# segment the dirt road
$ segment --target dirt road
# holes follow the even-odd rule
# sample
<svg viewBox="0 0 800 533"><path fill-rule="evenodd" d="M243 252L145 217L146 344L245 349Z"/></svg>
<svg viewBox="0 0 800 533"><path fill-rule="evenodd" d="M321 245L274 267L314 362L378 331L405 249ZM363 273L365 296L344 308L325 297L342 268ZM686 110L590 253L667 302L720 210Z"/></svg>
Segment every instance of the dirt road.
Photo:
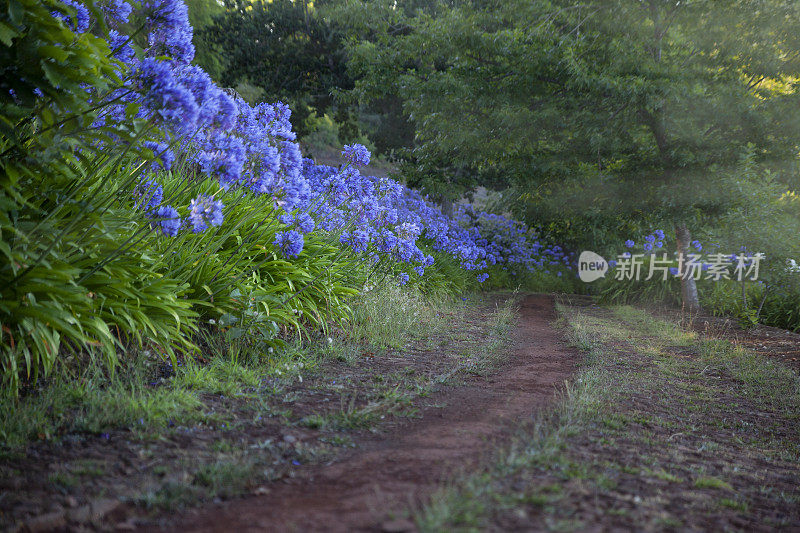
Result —
<svg viewBox="0 0 800 533"><path fill-rule="evenodd" d="M426 499L439 486L470 466L490 457L493 447L507 440L516 427L533 417L538 410L550 403L574 370L579 357L577 351L569 347L551 323L555 319L553 298L545 295L529 295L521 303L521 313L508 360L489 376L476 378L432 396L432 403L445 406L425 409L420 418L409 420L385 433L362 440L353 452L330 465L309 467L292 480L272 486L266 494L228 502L210 509L190 512L169 529L175 531L400 531L413 527L411 523L401 518L404 509Z"/></svg>

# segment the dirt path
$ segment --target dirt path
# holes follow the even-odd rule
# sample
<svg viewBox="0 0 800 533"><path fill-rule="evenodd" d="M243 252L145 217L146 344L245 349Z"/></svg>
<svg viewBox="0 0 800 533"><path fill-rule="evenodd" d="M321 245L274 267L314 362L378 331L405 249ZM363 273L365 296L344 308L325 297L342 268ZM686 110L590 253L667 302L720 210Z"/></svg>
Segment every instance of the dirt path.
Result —
<svg viewBox="0 0 800 533"><path fill-rule="evenodd" d="M574 371L578 356L576 351L568 346L551 324L555 317L553 300L550 296L530 295L522 302L520 322L514 335L510 358L497 372L487 377L472 379L462 386L450 388L432 397L432 402L445 407L425 409L421 418L403 423L389 432L360 442L358 449L332 465L309 467L287 483L272 487L266 495L228 502L212 509L187 513L180 524L171 526L169 530L214 531L307 531L401 530L412 524L390 519L412 503L422 501L442 483L450 479L460 471L491 453L493 443L506 439L518 424L529 419L534 411L548 404L556 391Z"/></svg>

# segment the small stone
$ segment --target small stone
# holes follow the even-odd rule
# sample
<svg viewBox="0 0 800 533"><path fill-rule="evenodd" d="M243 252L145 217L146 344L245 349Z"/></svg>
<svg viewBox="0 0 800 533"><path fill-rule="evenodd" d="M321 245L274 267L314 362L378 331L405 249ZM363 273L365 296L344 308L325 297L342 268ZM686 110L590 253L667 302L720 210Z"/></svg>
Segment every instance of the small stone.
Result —
<svg viewBox="0 0 800 533"><path fill-rule="evenodd" d="M292 435L288 434L284 436L283 439L286 443L292 444L296 442L297 440L297 438Z"/></svg>
<svg viewBox="0 0 800 533"><path fill-rule="evenodd" d="M266 487L262 486L258 486L253 492L254 495L265 495L270 493L270 490Z"/></svg>
<svg viewBox="0 0 800 533"><path fill-rule="evenodd" d="M70 495L65 498L65 503L68 507L73 508L77 507L79 504L78 500L73 496Z"/></svg>

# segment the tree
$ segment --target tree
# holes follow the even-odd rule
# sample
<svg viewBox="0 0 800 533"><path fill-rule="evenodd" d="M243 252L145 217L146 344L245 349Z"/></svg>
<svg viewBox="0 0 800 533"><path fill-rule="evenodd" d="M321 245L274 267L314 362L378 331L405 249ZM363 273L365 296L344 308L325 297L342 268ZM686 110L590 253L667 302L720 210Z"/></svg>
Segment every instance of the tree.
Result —
<svg viewBox="0 0 800 533"><path fill-rule="evenodd" d="M263 100L287 102L293 111L293 123L299 135L305 134L305 122L312 110L321 116L335 105L334 94L337 90L347 90L353 87L346 71L345 56L340 32L327 21L318 16L316 9L308 1L278 0L271 1L225 0L225 13L214 17L213 22L200 34L224 52L226 65L220 76L221 83L232 87L243 82L253 85L263 90Z"/></svg>
<svg viewBox="0 0 800 533"><path fill-rule="evenodd" d="M724 172L714 171L734 166L751 146L759 161L777 164L796 157L800 123L797 81L800 77L800 4L791 0L605 0L586 4L571 0L505 0L442 4L435 17L423 12L404 19L404 34L376 42L362 41L352 52L364 75L355 86L364 99L372 98L385 86L402 97L405 112L412 118L416 133L415 152L419 160L448 159L454 166L495 171L517 187L520 209L535 221L531 200L548 188L578 187L592 210L630 210L672 221L682 249L691 238L690 228L699 218L723 214L740 199ZM684 302L690 310L699 306L690 281L684 287Z"/></svg>
<svg viewBox="0 0 800 533"><path fill-rule="evenodd" d="M208 34L204 31L213 21L215 16L220 16L225 12L222 3L215 0L185 0L189 13L189 21L194 30L193 41L196 50L194 62L200 66L215 80L219 80L225 67L225 60L223 51L214 43L209 41Z"/></svg>

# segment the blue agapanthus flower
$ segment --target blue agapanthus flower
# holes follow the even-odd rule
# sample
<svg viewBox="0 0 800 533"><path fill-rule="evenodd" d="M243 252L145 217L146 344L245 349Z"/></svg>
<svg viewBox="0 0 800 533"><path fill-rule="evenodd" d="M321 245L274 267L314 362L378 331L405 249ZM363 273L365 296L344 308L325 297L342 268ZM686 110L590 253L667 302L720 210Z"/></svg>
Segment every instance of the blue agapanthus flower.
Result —
<svg viewBox="0 0 800 533"><path fill-rule="evenodd" d="M222 224L223 218L222 210L225 205L220 201L215 201L212 197L205 195L200 195L191 201L190 205L189 222L192 224L194 233L199 233L206 230L210 226L218 226Z"/></svg>
<svg viewBox="0 0 800 533"><path fill-rule="evenodd" d="M194 131L199 113L197 102L191 91L181 84L178 80L170 62L148 57L141 61L136 77L138 86L143 93L143 100L148 110L178 132L189 134Z"/></svg>
<svg viewBox="0 0 800 533"><path fill-rule="evenodd" d="M181 227L182 223L181 219L177 210L170 205L159 207L152 212L153 226L161 231L165 235L173 237L177 235Z"/></svg>
<svg viewBox="0 0 800 533"><path fill-rule="evenodd" d="M625 241L624 245L628 248L632 248L635 246L635 242L633 240L629 239Z"/></svg>
<svg viewBox="0 0 800 533"><path fill-rule="evenodd" d="M106 20L109 24L118 26L127 23L133 10L133 6L125 0L110 0L103 2L100 6L106 17Z"/></svg>
<svg viewBox="0 0 800 533"><path fill-rule="evenodd" d="M135 52L133 48L130 44L130 38L126 35L119 32L117 30L111 29L109 32L109 46L114 57L127 64L130 65L135 58Z"/></svg>
<svg viewBox="0 0 800 533"><path fill-rule="evenodd" d="M295 222L298 228L301 232L306 234L312 232L315 227L315 222L313 218L307 213L302 213L296 217Z"/></svg>
<svg viewBox="0 0 800 533"><path fill-rule="evenodd" d="M53 17L60 19L68 25L74 31L78 33L82 33L88 30L91 20L91 16L87 7L81 3L73 0L61 0L61 3L75 10L75 17L73 18L67 9L60 11L55 11L51 13Z"/></svg>
<svg viewBox="0 0 800 533"><path fill-rule="evenodd" d="M144 144L145 147L152 151L155 159L151 165L151 170L155 171L163 168L165 170L170 170L171 166L175 159L175 156L166 143L151 141L146 141Z"/></svg>
<svg viewBox="0 0 800 533"><path fill-rule="evenodd" d="M651 251L653 248L653 244L650 242L646 242L643 246L644 250L647 251Z"/></svg>
<svg viewBox="0 0 800 533"><path fill-rule="evenodd" d="M290 257L294 257L300 254L304 246L304 238L302 234L294 230L289 230L287 231L279 232L273 242L276 247L280 249L284 256Z"/></svg>
<svg viewBox="0 0 800 533"><path fill-rule="evenodd" d="M371 155L368 149L364 146L360 144L355 143L353 144L344 146L342 154L348 162L355 166L365 166L369 164Z"/></svg>
<svg viewBox="0 0 800 533"><path fill-rule="evenodd" d="M406 285L409 280L409 275L406 273L400 273L398 277L398 281L400 285Z"/></svg>
<svg viewBox="0 0 800 533"><path fill-rule="evenodd" d="M695 240L691 242L691 246L695 248L698 251L702 251L702 246L700 242L701 241Z"/></svg>
<svg viewBox="0 0 800 533"><path fill-rule="evenodd" d="M648 243L653 243L655 240L655 235L649 235L645 237L645 241Z"/></svg>
<svg viewBox="0 0 800 533"><path fill-rule="evenodd" d="M658 238L656 239L662 240L665 238L665 234L663 230L662 230L659 229L654 231L654 235Z"/></svg>

